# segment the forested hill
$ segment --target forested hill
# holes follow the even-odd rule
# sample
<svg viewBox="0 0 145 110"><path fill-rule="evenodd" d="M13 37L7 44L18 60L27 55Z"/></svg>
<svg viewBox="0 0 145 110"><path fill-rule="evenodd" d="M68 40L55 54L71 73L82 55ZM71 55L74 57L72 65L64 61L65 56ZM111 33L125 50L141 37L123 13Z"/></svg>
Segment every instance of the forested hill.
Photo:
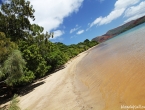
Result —
<svg viewBox="0 0 145 110"><path fill-rule="evenodd" d="M86 40L75 45L74 44L70 45L69 46L59 42L55 43L50 42L48 38L53 37L53 33L43 32L44 28L36 24L31 24L29 20L30 19L35 20L35 18L34 14L35 10L32 7L29 1L21 0L10 0L10 2L3 4L2 5L0 11L0 97L11 96L12 94L17 92L17 88L24 86L31 83L35 80L45 76L49 74L55 70L61 68L66 62L80 53L84 51L97 44L95 41L89 41L87 38Z"/></svg>
<svg viewBox="0 0 145 110"><path fill-rule="evenodd" d="M119 35L119 34L128 30L140 24L145 22L145 16L144 16L142 17L141 17L135 20L133 20L124 24L124 25L118 27L114 29L109 30L107 33L101 36L98 36L92 39L93 41L102 42L103 42L115 36Z"/></svg>

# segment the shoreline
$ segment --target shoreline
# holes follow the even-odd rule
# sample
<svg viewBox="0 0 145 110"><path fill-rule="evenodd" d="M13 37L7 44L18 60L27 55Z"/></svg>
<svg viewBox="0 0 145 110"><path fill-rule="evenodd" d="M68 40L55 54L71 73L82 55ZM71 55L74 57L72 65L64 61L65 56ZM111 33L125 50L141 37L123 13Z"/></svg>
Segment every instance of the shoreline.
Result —
<svg viewBox="0 0 145 110"><path fill-rule="evenodd" d="M41 80L45 82L43 85L41 85L34 90L28 94L24 95L26 96L19 97L20 101L19 103L22 110L26 109L35 110L40 110L42 107L44 110L51 109L73 109L80 109L83 107L80 107L81 104L78 105L78 101L76 101L79 95L77 93L75 89L74 82L75 71L73 70L76 68L76 64L86 55L88 50L86 51L81 53L77 56L72 59L66 63L67 67L54 73L49 76L51 77L46 77L48 78ZM49 103L50 105L47 104ZM39 93L39 97L38 95ZM31 99L31 103L30 101Z"/></svg>
<svg viewBox="0 0 145 110"><path fill-rule="evenodd" d="M39 84L40 84L42 85L40 85L32 90L32 91L22 96L19 96L18 99L20 100L19 103L21 109L23 110L27 109L34 110L40 110L40 107L35 107L36 103L43 108L47 107L47 104L44 104L40 102L41 99L43 103L43 101L42 97L47 96L47 94L50 98L48 99L49 101L51 97L53 101L54 99L50 96L58 92L57 88L61 88L59 87L62 86L61 90L66 91L66 87L65 89L64 86L71 87L71 90L73 90L68 96L68 98L72 97L79 97L77 96L79 95L75 94L74 85L74 74L75 74L73 69L74 69L77 64L81 59L87 55L88 51L89 51L93 48L97 46L98 45L96 45L83 52L79 54L75 57L71 59L65 64L65 68L59 70L49 75L35 81L34 83L30 84L31 86ZM64 94L61 92L62 95L57 97L60 97L61 101L65 96L66 98L65 94ZM7 103L1 105L1 107L5 107L4 106L9 104L11 102L7 102ZM67 80L70 83L66 84L62 82L65 82ZM48 87L49 88L46 93L46 87ZM42 94L39 97L38 96L37 98L38 94ZM71 103L74 103L76 101L71 101ZM74 105L75 108L76 104L76 102ZM52 88L52 85L56 85L54 86ZM52 107L51 107L52 109L54 108ZM55 101L54 104L56 103ZM44 83L42 84L40 83ZM56 96L55 98L57 98ZM31 99L31 103L30 101ZM62 107L63 109L63 106Z"/></svg>

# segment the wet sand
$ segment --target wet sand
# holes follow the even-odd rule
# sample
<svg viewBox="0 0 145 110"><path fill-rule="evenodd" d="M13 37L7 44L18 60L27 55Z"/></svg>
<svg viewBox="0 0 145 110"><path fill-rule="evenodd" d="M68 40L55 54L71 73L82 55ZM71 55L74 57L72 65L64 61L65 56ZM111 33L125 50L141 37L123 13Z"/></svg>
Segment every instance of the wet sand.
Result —
<svg viewBox="0 0 145 110"><path fill-rule="evenodd" d="M121 105L128 106L133 105L137 106L141 105L145 107L145 41L145 32L140 30L139 32L134 31L134 32L112 39L97 46L88 52L88 53L77 65L76 77L80 82L78 85L76 82L76 85L82 94L82 97L84 97L84 101L90 106L91 106L96 110L119 110L121 109ZM84 90L80 88L80 86L84 86Z"/></svg>
<svg viewBox="0 0 145 110"><path fill-rule="evenodd" d="M36 88L31 92L26 95L19 97L20 101L19 106L24 110L26 109L31 110L120 110L122 105L128 106L131 105L136 105L136 106L140 105L145 106L145 35L144 29L137 32L135 31L126 35L121 36L116 38L114 38L95 47L88 51L81 54L72 60L68 63L66 68L55 73L41 81L45 82L45 83Z"/></svg>

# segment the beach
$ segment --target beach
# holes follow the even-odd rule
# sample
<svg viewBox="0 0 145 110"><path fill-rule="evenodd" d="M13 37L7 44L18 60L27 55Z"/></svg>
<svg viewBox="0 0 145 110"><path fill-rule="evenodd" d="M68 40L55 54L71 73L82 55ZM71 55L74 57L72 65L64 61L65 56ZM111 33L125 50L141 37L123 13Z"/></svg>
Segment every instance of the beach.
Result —
<svg viewBox="0 0 145 110"><path fill-rule="evenodd" d="M28 109L29 110L119 110L123 107L128 106L134 106L139 107L137 106L144 107L145 105L145 65L145 48L144 50L145 45L144 40L145 42L145 37L143 37L144 31L140 30L134 31L125 35L117 37L102 43L79 55L67 63L65 68L36 83L44 82L43 84L37 87L31 92L23 96L19 97L20 101L19 104L22 110Z"/></svg>

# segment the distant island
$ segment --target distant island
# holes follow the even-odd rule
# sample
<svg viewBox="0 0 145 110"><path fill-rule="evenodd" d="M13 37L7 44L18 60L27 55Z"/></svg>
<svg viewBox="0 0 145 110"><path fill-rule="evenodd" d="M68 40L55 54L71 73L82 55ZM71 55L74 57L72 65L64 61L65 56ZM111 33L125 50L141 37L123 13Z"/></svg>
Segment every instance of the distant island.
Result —
<svg viewBox="0 0 145 110"><path fill-rule="evenodd" d="M145 16L144 16L142 17L141 17L135 20L133 20L122 25L116 28L110 30L105 34L101 36L98 36L92 39L92 41L96 41L100 43L105 41L118 35L136 26L145 22Z"/></svg>

